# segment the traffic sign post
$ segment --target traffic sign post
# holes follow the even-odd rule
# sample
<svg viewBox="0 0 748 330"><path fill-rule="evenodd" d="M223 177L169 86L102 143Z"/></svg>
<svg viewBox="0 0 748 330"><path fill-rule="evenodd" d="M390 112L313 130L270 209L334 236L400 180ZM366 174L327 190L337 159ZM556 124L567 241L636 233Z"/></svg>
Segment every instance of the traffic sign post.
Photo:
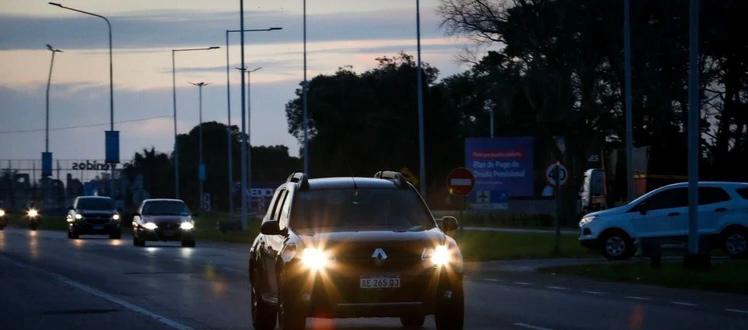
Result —
<svg viewBox="0 0 748 330"><path fill-rule="evenodd" d="M461 196L462 204L459 211L459 217L461 220L466 204L466 198L472 191L475 184L475 178L471 172L465 168L461 167L452 170L447 177L447 185L450 195Z"/></svg>

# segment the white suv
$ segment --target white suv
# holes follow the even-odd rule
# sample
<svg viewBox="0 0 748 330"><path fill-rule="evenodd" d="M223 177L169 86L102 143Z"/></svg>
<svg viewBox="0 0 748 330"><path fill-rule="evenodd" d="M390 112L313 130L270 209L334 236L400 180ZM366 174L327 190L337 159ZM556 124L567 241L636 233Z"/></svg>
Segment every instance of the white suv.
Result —
<svg viewBox="0 0 748 330"><path fill-rule="evenodd" d="M626 259L632 256L636 249L633 241L643 238L655 238L685 240L688 234L688 183L678 183L656 189L638 198L626 205L585 215L579 224L580 230L579 242L589 248L601 248L604 256L609 259ZM748 183L718 182L699 182L699 234L704 238L711 239L712 246L721 246L730 257L748 257Z"/></svg>

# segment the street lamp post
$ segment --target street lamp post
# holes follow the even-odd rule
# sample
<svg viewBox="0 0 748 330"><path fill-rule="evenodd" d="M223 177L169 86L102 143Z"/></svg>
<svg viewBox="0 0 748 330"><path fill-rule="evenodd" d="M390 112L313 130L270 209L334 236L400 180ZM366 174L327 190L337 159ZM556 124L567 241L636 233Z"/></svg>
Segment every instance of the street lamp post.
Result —
<svg viewBox="0 0 748 330"><path fill-rule="evenodd" d="M251 70L246 70L247 74L247 136L247 189L250 194L250 199L251 201L252 178L252 152L251 135L252 131L251 126L251 74L258 71L262 69L262 67L258 67Z"/></svg>
<svg viewBox="0 0 748 330"><path fill-rule="evenodd" d="M180 198L179 171L179 155L177 141L177 116L176 93L175 64L175 53L180 52L198 51L218 49L221 47L215 46L210 47L194 48L172 49L171 53L172 65L173 112L174 152L174 163L175 185L175 198Z"/></svg>
<svg viewBox="0 0 748 330"><path fill-rule="evenodd" d="M489 113L490 127L490 137L494 139L494 109L495 105L493 101L489 99L484 102L484 110L488 112Z"/></svg>
<svg viewBox="0 0 748 330"><path fill-rule="evenodd" d="M417 30L417 91L418 113L419 141L419 160L420 192L424 199L426 197L426 183L425 160L425 143L424 120L423 97L423 81L422 72L421 49L420 15L420 0L416 0L416 4L417 10L416 14Z"/></svg>
<svg viewBox="0 0 748 330"><path fill-rule="evenodd" d="M228 169L227 168L228 185L229 218L233 219L233 200L232 196L233 186L233 162L232 139L232 133L231 128L232 124L231 117L230 69L229 34L239 32L262 32L282 30L282 27L270 27L263 29L226 30L225 35L226 57L226 76L227 106L227 145ZM242 143L239 148L245 148Z"/></svg>
<svg viewBox="0 0 748 330"><path fill-rule="evenodd" d="M111 23L105 16L82 10L65 6L59 3L52 2L48 2L48 4L61 8L88 15L103 19L106 22L108 30L109 62L109 72L110 116L110 131L112 136L116 136L116 146L110 146L109 133L107 132L106 154L107 162L111 162L110 195L114 197L114 187L113 183L115 172L115 164L119 162L119 155L110 155L109 149L113 147L112 151L119 152L119 140L118 133L115 133L114 129L113 108L113 77L112 34Z"/></svg>
<svg viewBox="0 0 748 330"><path fill-rule="evenodd" d="M308 91L307 68L307 5L306 0L303 0L303 83L302 87L303 111L303 119L304 141L303 153L304 161L304 173L310 176L309 163L308 129Z"/></svg>
<svg viewBox="0 0 748 330"><path fill-rule="evenodd" d="M204 82L199 82L197 83L190 83L193 85L198 87L199 93L199 125L198 130L199 134L198 149L198 172L199 194L198 204L200 209L204 211L203 202L203 192L205 177L207 172L204 164L203 157L203 130L202 123L203 125L202 116L202 90L204 86L209 85Z"/></svg>
<svg viewBox="0 0 748 330"><path fill-rule="evenodd" d="M46 91L46 104L45 127L45 153L49 156L43 156L43 160L47 157L50 159L46 162L49 162L50 168L51 171L51 155L49 152L49 117L50 99L50 95L51 81L55 56L56 53L64 51L55 48L48 44L46 46L51 53L51 60Z"/></svg>

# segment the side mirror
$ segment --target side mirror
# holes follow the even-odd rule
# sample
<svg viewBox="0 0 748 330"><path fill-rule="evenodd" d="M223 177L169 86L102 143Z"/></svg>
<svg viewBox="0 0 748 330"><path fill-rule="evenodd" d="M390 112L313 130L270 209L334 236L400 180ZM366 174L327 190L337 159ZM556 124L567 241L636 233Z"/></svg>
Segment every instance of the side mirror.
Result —
<svg viewBox="0 0 748 330"><path fill-rule="evenodd" d="M438 226L442 231L446 232L450 232L458 229L459 225L458 221L455 217L451 216L446 216L444 217L436 220Z"/></svg>
<svg viewBox="0 0 748 330"><path fill-rule="evenodd" d="M279 235L282 233L279 227L279 225L278 221L264 221L261 225L260 232L265 235Z"/></svg>

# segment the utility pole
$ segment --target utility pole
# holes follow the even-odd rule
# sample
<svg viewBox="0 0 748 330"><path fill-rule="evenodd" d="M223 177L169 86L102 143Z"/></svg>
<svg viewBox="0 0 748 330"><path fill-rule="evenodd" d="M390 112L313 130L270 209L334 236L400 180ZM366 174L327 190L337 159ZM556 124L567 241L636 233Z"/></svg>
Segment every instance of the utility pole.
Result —
<svg viewBox="0 0 748 330"><path fill-rule="evenodd" d="M626 163L627 201L632 201L635 197L634 191L633 164L633 129L632 106L632 92L631 43L630 12L630 0L624 0L624 71L625 79L624 83L625 113L625 141Z"/></svg>
<svg viewBox="0 0 748 330"><path fill-rule="evenodd" d="M247 184L249 193L250 203L250 208L252 207L251 203L252 197L252 151L251 136L252 132L251 123L251 74L258 71L262 69L262 67L258 67L251 70L246 70L247 74L247 137L248 150L247 155L247 161L248 165L247 174Z"/></svg>
<svg viewBox="0 0 748 330"><path fill-rule="evenodd" d="M689 5L689 64L688 97L689 101L688 112L688 194L689 205L688 210L688 251L684 261L684 266L688 267L703 268L709 267L709 254L701 255L699 247L698 220L698 192L699 170L699 143L700 137L699 122L700 118L699 51L700 0L690 0Z"/></svg>
<svg viewBox="0 0 748 330"><path fill-rule="evenodd" d="M419 170L420 192L424 199L427 199L426 192L426 186L425 151L424 113L423 104L423 81L422 72L421 49L420 15L420 0L416 0L417 42L417 93L418 115L419 141Z"/></svg>

